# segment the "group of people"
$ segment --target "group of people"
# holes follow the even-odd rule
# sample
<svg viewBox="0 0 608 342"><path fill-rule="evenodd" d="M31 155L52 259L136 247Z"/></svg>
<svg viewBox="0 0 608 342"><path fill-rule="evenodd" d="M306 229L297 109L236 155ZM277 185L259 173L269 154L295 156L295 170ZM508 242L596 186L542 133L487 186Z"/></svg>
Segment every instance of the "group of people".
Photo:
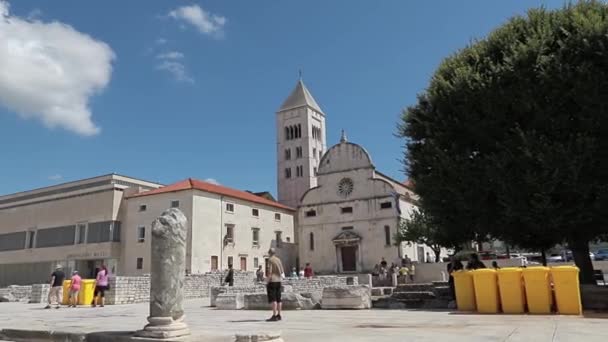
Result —
<svg viewBox="0 0 608 342"><path fill-rule="evenodd" d="M385 280L392 279L393 274L397 274L401 276L409 277L410 281L414 281L415 271L415 266L411 259L406 255L401 259L401 265L398 265L394 262L389 266L387 262L383 257L380 262L381 263L375 265L372 272L372 276L377 276L381 281Z"/></svg>
<svg viewBox="0 0 608 342"><path fill-rule="evenodd" d="M306 267L298 272L295 266L293 267L289 278L302 279L310 279L314 276L314 272L310 263L306 263ZM228 271L224 280L224 284L230 286L234 286L234 272L233 265L229 263L228 267ZM260 265L256 271L256 282L264 282L266 279L266 273L261 265Z"/></svg>
<svg viewBox="0 0 608 342"><path fill-rule="evenodd" d="M46 309L50 309L55 301L56 303L55 309L59 309L63 300L63 284L66 278L62 265L57 265L54 272L51 275L50 286ZM99 306L103 307L104 305L105 291L109 290L109 272L106 266L102 264L102 267L95 271L96 277L94 295L91 305L93 307ZM68 307L77 307L79 300L78 299L82 284L82 279L77 270L74 270L70 279L70 284L68 292Z"/></svg>
<svg viewBox="0 0 608 342"><path fill-rule="evenodd" d="M460 260L455 256L451 256L451 259L447 266L447 271L449 275L449 279L448 281L451 293L453 298L455 298L455 288L454 283L453 272L465 269L468 270L485 269L486 267L484 263L479 259L479 255L476 253L472 253L469 257L466 268ZM495 260L492 264L493 269L499 269L498 265Z"/></svg>

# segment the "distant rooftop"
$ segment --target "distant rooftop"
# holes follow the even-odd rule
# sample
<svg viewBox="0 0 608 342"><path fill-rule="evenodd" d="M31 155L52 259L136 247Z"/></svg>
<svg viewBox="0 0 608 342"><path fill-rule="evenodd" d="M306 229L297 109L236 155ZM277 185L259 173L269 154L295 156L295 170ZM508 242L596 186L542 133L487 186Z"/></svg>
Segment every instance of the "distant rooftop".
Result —
<svg viewBox="0 0 608 342"><path fill-rule="evenodd" d="M284 102L278 111L279 112L301 107L307 106L322 114L324 114L320 107L301 79L300 79L292 92L289 96Z"/></svg>
<svg viewBox="0 0 608 342"><path fill-rule="evenodd" d="M226 187L221 185L214 184L195 179L190 178L156 189L142 192L129 196L129 198L133 198L180 191L189 190L197 190L222 195L234 198L287 210L294 211L295 209L282 204L259 195L248 192Z"/></svg>
<svg viewBox="0 0 608 342"><path fill-rule="evenodd" d="M143 180L136 178L120 175L113 173L104 175L67 182L45 187L0 196L0 206L11 203L27 201L43 197L52 196L74 191L79 191L96 187L110 185L122 187L129 187L138 186L147 189L159 188L162 184Z"/></svg>

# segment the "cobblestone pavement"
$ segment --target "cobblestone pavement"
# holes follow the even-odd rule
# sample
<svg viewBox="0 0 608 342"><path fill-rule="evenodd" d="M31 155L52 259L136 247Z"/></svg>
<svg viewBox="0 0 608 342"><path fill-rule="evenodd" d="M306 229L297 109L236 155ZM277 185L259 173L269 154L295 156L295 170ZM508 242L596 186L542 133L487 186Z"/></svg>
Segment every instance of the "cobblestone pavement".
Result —
<svg viewBox="0 0 608 342"><path fill-rule="evenodd" d="M185 304L186 318L195 337L199 340L209 339L230 341L234 333L248 333L272 331L281 331L285 342L314 341L376 341L380 338L390 341L494 341L531 341L535 342L552 341L605 341L608 334L608 314L597 314L586 317L514 315L478 315L433 311L392 310L330 311L321 310L311 311L288 311L284 313L284 322L268 323L263 320L270 314L266 311L222 311L207 307L209 300L188 300ZM148 304L115 305L102 308L67 308L44 310L39 304L0 303L0 329L48 330L72 332L133 331L143 327L148 310Z"/></svg>

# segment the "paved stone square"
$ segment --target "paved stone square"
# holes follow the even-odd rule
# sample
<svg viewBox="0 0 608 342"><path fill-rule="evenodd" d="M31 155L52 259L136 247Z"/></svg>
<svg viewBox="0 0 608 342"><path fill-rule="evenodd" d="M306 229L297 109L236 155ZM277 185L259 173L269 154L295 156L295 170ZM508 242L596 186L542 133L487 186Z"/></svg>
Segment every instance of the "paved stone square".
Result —
<svg viewBox="0 0 608 342"><path fill-rule="evenodd" d="M308 341L377 341L381 339L388 341L512 341L557 341L561 342L570 341L605 341L608 336L608 314L594 314L587 317L514 315L478 315L433 311L393 310L329 311L324 310L304 311L286 311L282 322L268 323L263 320L270 314L266 311L223 311L208 307L208 300L187 300L185 304L186 317L196 341L231 341L235 333L248 333L270 331L281 331L285 342ZM48 330L74 332L131 331L143 328L148 311L148 304L113 305L102 308L67 308L44 310L39 304L0 303L0 329Z"/></svg>

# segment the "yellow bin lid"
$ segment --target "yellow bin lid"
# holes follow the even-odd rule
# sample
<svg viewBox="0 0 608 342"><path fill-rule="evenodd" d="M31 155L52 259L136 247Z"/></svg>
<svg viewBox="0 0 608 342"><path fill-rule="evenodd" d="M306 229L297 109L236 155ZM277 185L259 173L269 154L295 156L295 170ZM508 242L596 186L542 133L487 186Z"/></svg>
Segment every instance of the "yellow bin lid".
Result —
<svg viewBox="0 0 608 342"><path fill-rule="evenodd" d="M497 270L498 273L521 273L523 269L518 267L508 267L506 268L502 268Z"/></svg>
<svg viewBox="0 0 608 342"><path fill-rule="evenodd" d="M545 273L550 271L550 268L548 267L540 266L537 266L533 267L528 267L523 269L522 272L527 273Z"/></svg>
<svg viewBox="0 0 608 342"><path fill-rule="evenodd" d="M475 274L481 274L485 273L487 274L492 273L496 273L496 270L490 269L477 269L472 271Z"/></svg>
<svg viewBox="0 0 608 342"><path fill-rule="evenodd" d="M575 266L556 266L558 267L553 267L551 268L551 272L579 272L579 268Z"/></svg>

